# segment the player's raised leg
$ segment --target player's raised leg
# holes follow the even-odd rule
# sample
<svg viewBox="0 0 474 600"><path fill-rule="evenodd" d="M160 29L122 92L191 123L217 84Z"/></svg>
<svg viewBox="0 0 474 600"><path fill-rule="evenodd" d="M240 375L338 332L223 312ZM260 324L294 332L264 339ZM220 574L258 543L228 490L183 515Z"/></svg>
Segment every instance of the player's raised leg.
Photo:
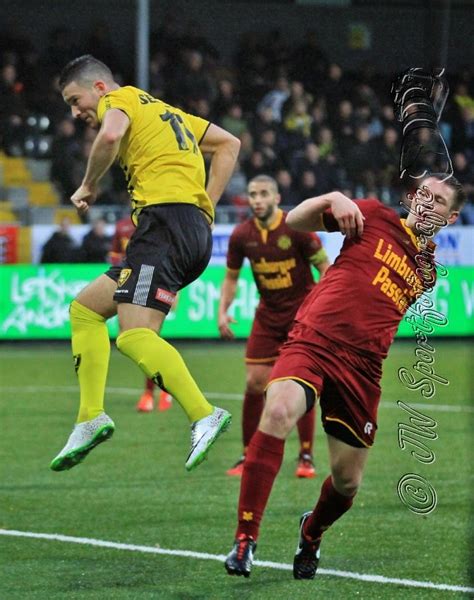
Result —
<svg viewBox="0 0 474 600"><path fill-rule="evenodd" d="M111 437L114 430L114 423L104 412L104 394L110 354L110 343L105 320L116 313L116 304L112 299L117 283L107 276L102 275L81 291L70 307L70 313L74 364L80 387L80 406L76 424L65 446L50 464L51 469L58 471L69 469L82 461L95 446Z"/></svg>
<svg viewBox="0 0 474 600"><path fill-rule="evenodd" d="M144 372L146 376L153 379L161 388L170 393L182 407L191 423L191 449L186 464L186 469L191 470L204 460L210 448L221 433L228 428L232 416L226 411L209 404L195 382L178 351L155 332L160 330L166 314L159 310L143 306L125 303L120 303L118 309L119 321L122 332L117 339L116 343L119 350L134 361Z"/></svg>
<svg viewBox="0 0 474 600"><path fill-rule="evenodd" d="M272 383L268 388L266 402L259 426L249 445L243 471L238 508L238 522L234 545L225 562L225 568L229 574L249 576L261 521L276 477L280 469L283 458L285 440L299 419L308 410L304 388L300 384L289 379Z"/></svg>
<svg viewBox="0 0 474 600"><path fill-rule="evenodd" d="M328 443L331 473L322 484L320 496L314 510L303 515L300 520L300 531L298 545L294 559L293 572L295 579L314 579L319 562L321 538L324 532L351 507L361 482L364 469L368 455L368 448L355 448L328 434Z"/></svg>

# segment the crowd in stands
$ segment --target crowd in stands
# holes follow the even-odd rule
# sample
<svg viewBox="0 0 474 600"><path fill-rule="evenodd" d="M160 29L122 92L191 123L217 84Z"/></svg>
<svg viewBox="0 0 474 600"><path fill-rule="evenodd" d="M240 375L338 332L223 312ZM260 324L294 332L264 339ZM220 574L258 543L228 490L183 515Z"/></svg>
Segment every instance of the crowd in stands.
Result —
<svg viewBox="0 0 474 600"><path fill-rule="evenodd" d="M283 205L290 207L309 197L338 188L354 198L376 196L386 203L398 207L402 192L399 181L400 127L394 116L389 90L393 74L378 74L368 65L356 72L348 72L330 59L319 45L316 33L309 30L298 46L290 45L281 31L242 34L231 65L223 61L210 41L200 34L198 24L192 22L185 31L180 31L175 20L168 18L163 26L151 36L150 92L172 104L217 123L240 138L242 144L238 165L219 205L245 206L246 185L249 178L262 172L274 175L279 184ZM58 90L58 74L62 66L76 56L88 52L110 65L118 81L125 84L133 81L132 75L125 72L115 51L105 26L99 26L82 43L75 45L73 32L64 28L52 32L48 46L42 54L26 40L3 40L0 49L0 149L11 155L29 154L51 159L51 176L65 205L81 180L95 132L72 120ZM461 72L449 74L451 92L440 126L453 161L456 176L465 186L469 200L460 222L474 223L474 81L472 70L465 68ZM128 200L122 176L117 166L104 181L98 203L127 205ZM34 133L50 140L42 146L35 141Z"/></svg>
<svg viewBox="0 0 474 600"><path fill-rule="evenodd" d="M77 244L71 233L71 223L69 218L65 217L61 220L58 228L45 243L43 247L40 262L43 263L103 263L108 262L112 244L112 238L106 234L106 223L104 219L98 218L92 223L91 228L83 237L81 243Z"/></svg>

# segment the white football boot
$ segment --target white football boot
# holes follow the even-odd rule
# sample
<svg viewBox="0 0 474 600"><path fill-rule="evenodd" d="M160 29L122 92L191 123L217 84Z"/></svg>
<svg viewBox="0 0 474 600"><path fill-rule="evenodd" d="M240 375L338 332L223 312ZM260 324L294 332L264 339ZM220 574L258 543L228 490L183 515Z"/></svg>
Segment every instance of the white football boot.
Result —
<svg viewBox="0 0 474 600"><path fill-rule="evenodd" d="M60 471L69 469L80 463L94 447L107 440L113 435L115 428L114 422L104 412L94 419L80 423L75 425L71 434L65 446L50 464L50 468L55 471Z"/></svg>
<svg viewBox="0 0 474 600"><path fill-rule="evenodd" d="M194 422L191 426L191 449L186 462L186 470L190 471L200 464L206 457L209 450L220 434L227 430L231 422L232 418L231 414L227 411L215 406L212 414Z"/></svg>

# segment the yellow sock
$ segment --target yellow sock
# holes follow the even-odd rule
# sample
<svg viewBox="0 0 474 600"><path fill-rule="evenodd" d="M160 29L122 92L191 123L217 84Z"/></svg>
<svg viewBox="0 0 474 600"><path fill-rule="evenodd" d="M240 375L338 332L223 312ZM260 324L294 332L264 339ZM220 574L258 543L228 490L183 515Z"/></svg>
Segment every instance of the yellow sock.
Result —
<svg viewBox="0 0 474 600"><path fill-rule="evenodd" d="M73 301L70 308L70 313L72 336L72 348L80 389L80 406L77 419L78 423L93 419L103 412L104 397L110 352L110 343L105 320L102 316L87 308L76 301Z"/></svg>
<svg viewBox="0 0 474 600"><path fill-rule="evenodd" d="M119 351L133 360L144 372L147 377L155 379L158 385L170 393L180 404L191 422L198 420L212 413L213 408L204 397L188 370L182 358L176 349L150 329L144 328L134 328L121 333L117 339L116 344Z"/></svg>

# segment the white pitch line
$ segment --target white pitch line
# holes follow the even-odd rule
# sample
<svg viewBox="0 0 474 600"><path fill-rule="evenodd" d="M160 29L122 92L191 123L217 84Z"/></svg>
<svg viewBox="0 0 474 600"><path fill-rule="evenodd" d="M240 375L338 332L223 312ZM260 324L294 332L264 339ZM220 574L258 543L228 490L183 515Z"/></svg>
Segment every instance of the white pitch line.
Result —
<svg viewBox="0 0 474 600"><path fill-rule="evenodd" d="M173 550L140 545L127 544L89 538L68 536L60 534L39 533L0 529L0 535L14 537L21 537L87 545L136 552L163 555L167 555L223 562L226 556L183 550ZM408 587L425 588L443 591L470 593L474 592L474 588L455 585L437 583L407 579L391 578L383 576L328 569L318 569L318 575L325 575L376 583L400 585ZM292 571L292 565L283 563L257 560L253 563L257 566L288 571Z"/></svg>
<svg viewBox="0 0 474 600"><path fill-rule="evenodd" d="M79 389L78 386L6 386L1 388L3 392L7 393L12 392L16 393L21 392L26 393L51 392L78 393ZM410 403L410 406L419 410L426 410L438 412L461 412L474 413L474 407L465 405L428 404L420 403ZM243 394L230 393L210 392L205 391L203 395L212 400L243 400ZM140 390L137 388L115 387L107 387L105 391L109 394L124 395L130 395L134 396L139 395ZM380 408L399 409L399 406L394 402L381 402Z"/></svg>

